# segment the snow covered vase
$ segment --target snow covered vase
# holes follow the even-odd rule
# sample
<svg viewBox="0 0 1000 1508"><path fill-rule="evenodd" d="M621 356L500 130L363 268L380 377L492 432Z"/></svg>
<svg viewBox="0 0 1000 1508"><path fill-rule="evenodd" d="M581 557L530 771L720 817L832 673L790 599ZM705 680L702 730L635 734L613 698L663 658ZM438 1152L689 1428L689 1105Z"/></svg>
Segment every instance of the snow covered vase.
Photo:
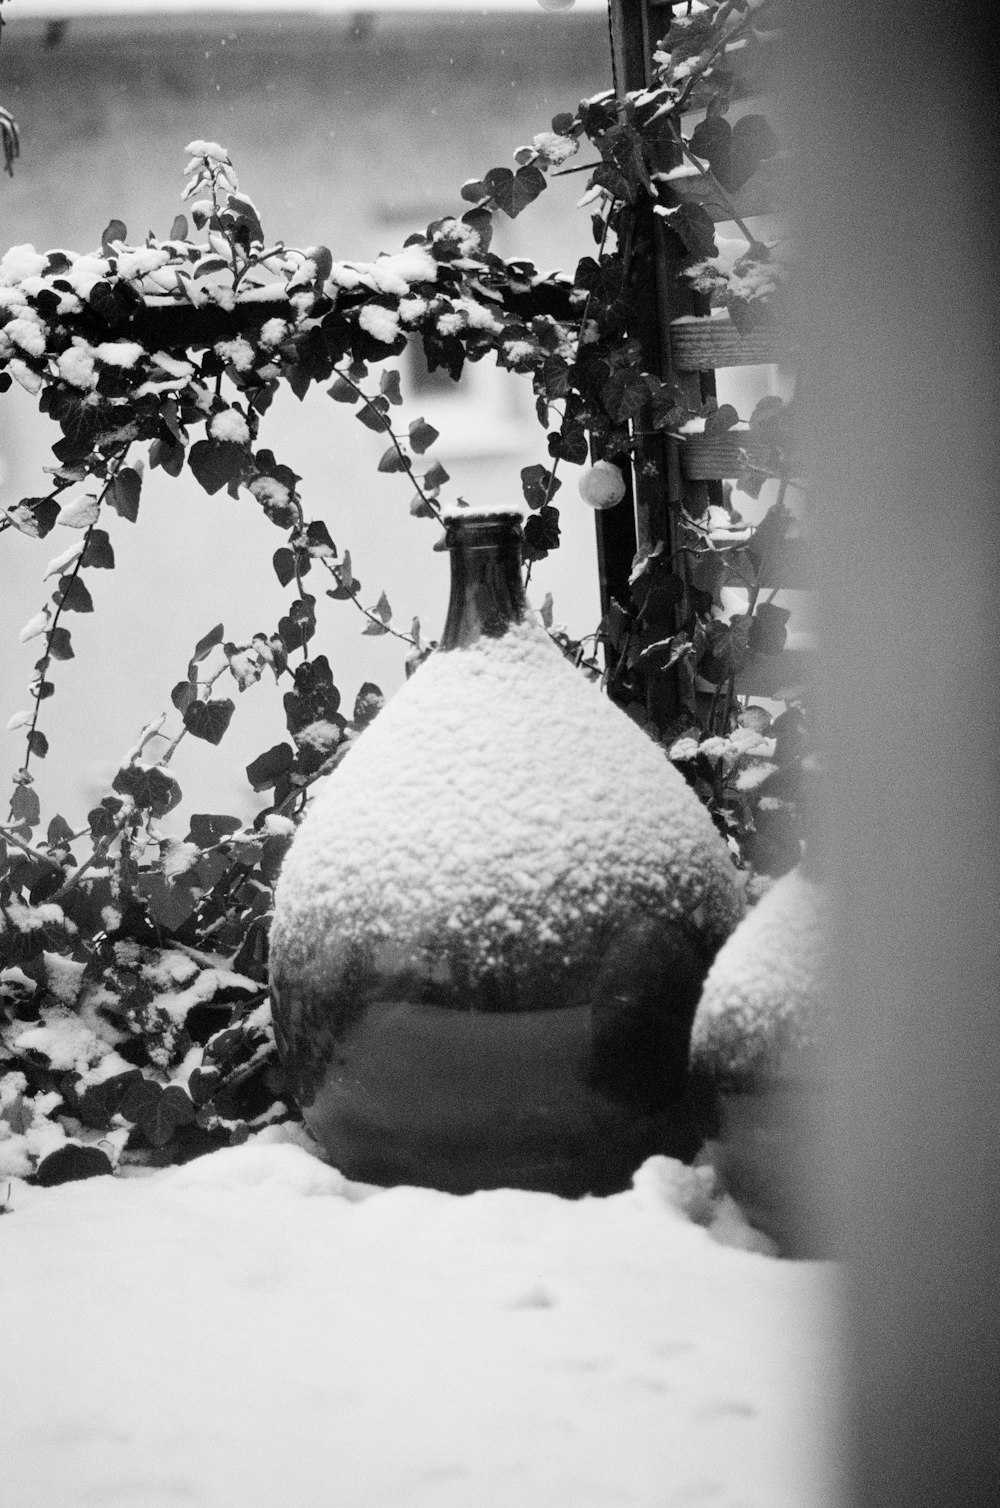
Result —
<svg viewBox="0 0 1000 1508"><path fill-rule="evenodd" d="M782 1253L792 1256L823 1256L808 1217L809 1189L815 1178L808 1165L810 1140L802 1133L810 1095L815 1095L818 1079L817 1042L826 1008L825 975L833 961L828 936L828 900L808 851L802 863L775 881L722 946L707 976L695 1016L691 1038L691 1077L704 1107L703 1126L710 1140L709 1154L724 1187L735 1198L751 1222L777 1242Z"/></svg>
<svg viewBox="0 0 1000 1508"><path fill-rule="evenodd" d="M292 845L277 888L270 963L275 1031L286 1074L312 1133L347 1177L379 1184L412 1183L454 1192L508 1186L575 1195L618 1191L647 1155L686 1152L687 1120L680 1114L692 1017L708 965L742 913L742 894L726 849L704 808L655 743L568 663L526 606L522 582L520 513L469 513L448 520L453 584L442 644L363 733L313 802Z"/></svg>

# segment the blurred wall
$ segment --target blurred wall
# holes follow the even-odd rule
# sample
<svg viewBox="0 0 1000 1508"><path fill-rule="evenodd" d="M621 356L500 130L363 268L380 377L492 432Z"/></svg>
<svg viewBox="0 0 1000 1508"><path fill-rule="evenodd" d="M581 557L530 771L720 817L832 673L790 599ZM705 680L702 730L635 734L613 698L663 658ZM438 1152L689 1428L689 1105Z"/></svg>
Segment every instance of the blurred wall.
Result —
<svg viewBox="0 0 1000 1508"><path fill-rule="evenodd" d="M994 263L1000 204L998 145L1000 62L994 11L986 5L798 2L798 52L790 67L802 161L803 305L811 383L824 735L830 769L827 832L837 918L831 1089L816 1137L825 1183L822 1216L847 1263L844 1344L849 1390L842 1435L850 1504L865 1508L985 1508L1000 1499L1000 811L998 793L998 340L1000 313Z"/></svg>

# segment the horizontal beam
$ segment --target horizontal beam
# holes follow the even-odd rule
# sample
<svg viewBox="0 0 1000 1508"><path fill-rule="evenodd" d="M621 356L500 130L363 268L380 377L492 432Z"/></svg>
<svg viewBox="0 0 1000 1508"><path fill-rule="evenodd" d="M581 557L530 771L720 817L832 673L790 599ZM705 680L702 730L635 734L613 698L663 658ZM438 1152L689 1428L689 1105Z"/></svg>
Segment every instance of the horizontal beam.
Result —
<svg viewBox="0 0 1000 1508"><path fill-rule="evenodd" d="M737 478L746 468L747 464L766 467L774 447L749 444L749 430L741 428L717 434L696 433L685 436L679 451L682 475L689 480L717 480Z"/></svg>
<svg viewBox="0 0 1000 1508"><path fill-rule="evenodd" d="M783 331L772 328L757 328L743 334L726 314L721 317L683 317L672 322L670 328L671 351L675 370L694 371L776 363L790 355L791 343Z"/></svg>

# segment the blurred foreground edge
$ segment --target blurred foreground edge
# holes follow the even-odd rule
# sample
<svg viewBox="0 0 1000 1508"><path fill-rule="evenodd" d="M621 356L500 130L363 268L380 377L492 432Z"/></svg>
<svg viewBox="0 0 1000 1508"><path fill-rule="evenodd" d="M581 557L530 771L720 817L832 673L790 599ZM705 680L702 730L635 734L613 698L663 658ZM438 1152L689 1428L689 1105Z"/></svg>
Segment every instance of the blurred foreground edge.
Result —
<svg viewBox="0 0 1000 1508"><path fill-rule="evenodd" d="M811 1135L812 1175L800 1190L800 1214L847 1263L842 1334L846 1399L838 1430L844 1508L976 1508L1000 1502L1000 1090L1000 960L998 750L1000 546L997 415L1000 45L992 6L796 0L787 80L801 170L798 209L804 287L801 308L810 396L810 454L822 648L821 723L829 770L823 820L836 917L831 993L838 1017Z"/></svg>

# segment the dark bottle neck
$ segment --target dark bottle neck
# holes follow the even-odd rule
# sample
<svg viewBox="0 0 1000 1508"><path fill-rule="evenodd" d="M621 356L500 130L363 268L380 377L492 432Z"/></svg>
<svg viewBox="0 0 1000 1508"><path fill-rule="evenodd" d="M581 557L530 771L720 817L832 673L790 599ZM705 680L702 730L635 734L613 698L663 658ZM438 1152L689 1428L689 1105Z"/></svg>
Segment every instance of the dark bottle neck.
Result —
<svg viewBox="0 0 1000 1508"><path fill-rule="evenodd" d="M469 646L481 637L497 638L524 619L527 609L521 570L522 531L520 517L514 513L450 518L446 524L446 544L451 556L451 589L447 617L440 645L442 651Z"/></svg>

